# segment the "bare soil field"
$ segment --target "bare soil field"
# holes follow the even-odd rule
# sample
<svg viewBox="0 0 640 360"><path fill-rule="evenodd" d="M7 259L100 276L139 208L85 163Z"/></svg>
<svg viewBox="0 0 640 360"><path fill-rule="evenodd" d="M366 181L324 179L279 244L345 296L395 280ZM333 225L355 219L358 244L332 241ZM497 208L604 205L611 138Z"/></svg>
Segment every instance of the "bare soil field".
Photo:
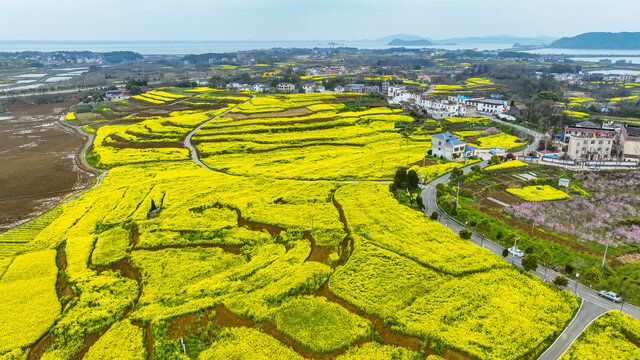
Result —
<svg viewBox="0 0 640 360"><path fill-rule="evenodd" d="M70 100L64 103L40 105L11 105L6 113L0 117L0 232L6 231L10 227L30 219L49 209L67 195L90 184L93 178L92 174L78 167L76 163L76 154L83 148L84 139L73 130L60 124L59 119L61 115L65 114L75 100Z"/></svg>

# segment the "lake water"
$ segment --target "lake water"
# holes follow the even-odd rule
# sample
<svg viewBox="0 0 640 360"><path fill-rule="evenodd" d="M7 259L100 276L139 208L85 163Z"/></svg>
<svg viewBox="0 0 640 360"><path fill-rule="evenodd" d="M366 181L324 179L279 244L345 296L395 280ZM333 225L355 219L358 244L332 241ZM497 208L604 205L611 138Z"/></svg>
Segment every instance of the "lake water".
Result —
<svg viewBox="0 0 640 360"><path fill-rule="evenodd" d="M526 51L524 52L543 55L569 55L572 60L579 61L598 62L606 59L614 61L623 60L635 64L640 64L640 50L617 50L573 49L554 49L547 48L543 49L539 49Z"/></svg>
<svg viewBox="0 0 640 360"><path fill-rule="evenodd" d="M160 54L175 55L234 52L259 49L284 48L312 48L319 47L323 48L344 46L365 49L382 49L397 48L384 43L367 41L338 41L316 40L314 41L0 41L0 52L35 51L51 52L56 51L91 51L98 52L121 51L131 51L146 55L155 55ZM525 51L529 53L548 55L569 55L573 60L597 62L602 59L623 60L636 64L640 64L640 50L602 50L580 49L537 49ZM424 48L450 50L464 50L469 49L481 51L492 51L512 48L510 44L468 44L460 44L405 47L411 49L419 49ZM87 68L71 68L59 70L83 70Z"/></svg>
<svg viewBox="0 0 640 360"><path fill-rule="evenodd" d="M598 70L588 71L589 73L607 75L635 75L640 73L640 70L627 70L619 69L617 70Z"/></svg>
<svg viewBox="0 0 640 360"><path fill-rule="evenodd" d="M146 55L162 54L175 55L232 52L258 49L285 48L311 48L320 47L324 48L344 46L365 49L380 49L395 48L384 43L363 41L322 41L315 41L66 41L0 41L0 52L35 51L51 52L58 51L91 51L98 52L121 51L131 51ZM414 47L408 46L405 48L436 48L450 50L464 49L495 50L509 48L510 44L457 44L455 45L435 45L427 47L422 46Z"/></svg>
<svg viewBox="0 0 640 360"><path fill-rule="evenodd" d="M546 48L538 49L525 51L525 52L537 54L548 55L582 55L605 56L611 56L615 55L622 56L636 56L640 57L640 50L622 50L580 49L564 49Z"/></svg>

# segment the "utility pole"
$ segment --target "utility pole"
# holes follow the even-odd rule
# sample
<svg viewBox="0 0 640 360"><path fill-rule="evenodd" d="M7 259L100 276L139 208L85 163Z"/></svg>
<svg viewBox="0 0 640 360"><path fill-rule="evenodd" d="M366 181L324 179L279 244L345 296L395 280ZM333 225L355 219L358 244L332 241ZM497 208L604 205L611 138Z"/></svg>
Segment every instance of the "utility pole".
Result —
<svg viewBox="0 0 640 360"><path fill-rule="evenodd" d="M605 250L602 261L601 266L601 268L603 268L605 263L607 253L609 244L610 242L610 234L607 234L607 240Z"/></svg>
<svg viewBox="0 0 640 360"><path fill-rule="evenodd" d="M459 192L460 182L458 182L456 190L456 209L458 209L459 205Z"/></svg>

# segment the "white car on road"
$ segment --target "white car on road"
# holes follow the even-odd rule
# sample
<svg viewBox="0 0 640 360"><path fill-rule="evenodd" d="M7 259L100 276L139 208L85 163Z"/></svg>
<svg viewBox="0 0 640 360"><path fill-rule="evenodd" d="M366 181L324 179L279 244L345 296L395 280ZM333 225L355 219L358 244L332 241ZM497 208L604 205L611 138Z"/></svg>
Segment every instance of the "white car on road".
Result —
<svg viewBox="0 0 640 360"><path fill-rule="evenodd" d="M522 257L524 257L525 253L520 250L515 248L516 247L510 247L512 248L508 248L508 252L515 256Z"/></svg>
<svg viewBox="0 0 640 360"><path fill-rule="evenodd" d="M622 298L614 292L606 291L602 290L604 291L599 291L599 296L603 297L616 303L620 303L622 300Z"/></svg>

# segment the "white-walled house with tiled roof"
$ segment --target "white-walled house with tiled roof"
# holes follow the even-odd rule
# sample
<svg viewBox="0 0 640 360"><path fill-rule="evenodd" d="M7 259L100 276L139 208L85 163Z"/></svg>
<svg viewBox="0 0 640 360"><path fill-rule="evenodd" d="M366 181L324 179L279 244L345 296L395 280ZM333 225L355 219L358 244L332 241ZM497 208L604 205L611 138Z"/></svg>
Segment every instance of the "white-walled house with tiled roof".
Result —
<svg viewBox="0 0 640 360"><path fill-rule="evenodd" d="M465 156L465 150L467 147L466 143L458 139L458 137L448 132L433 135L431 139L432 143L432 156L440 157L452 161L463 159Z"/></svg>

